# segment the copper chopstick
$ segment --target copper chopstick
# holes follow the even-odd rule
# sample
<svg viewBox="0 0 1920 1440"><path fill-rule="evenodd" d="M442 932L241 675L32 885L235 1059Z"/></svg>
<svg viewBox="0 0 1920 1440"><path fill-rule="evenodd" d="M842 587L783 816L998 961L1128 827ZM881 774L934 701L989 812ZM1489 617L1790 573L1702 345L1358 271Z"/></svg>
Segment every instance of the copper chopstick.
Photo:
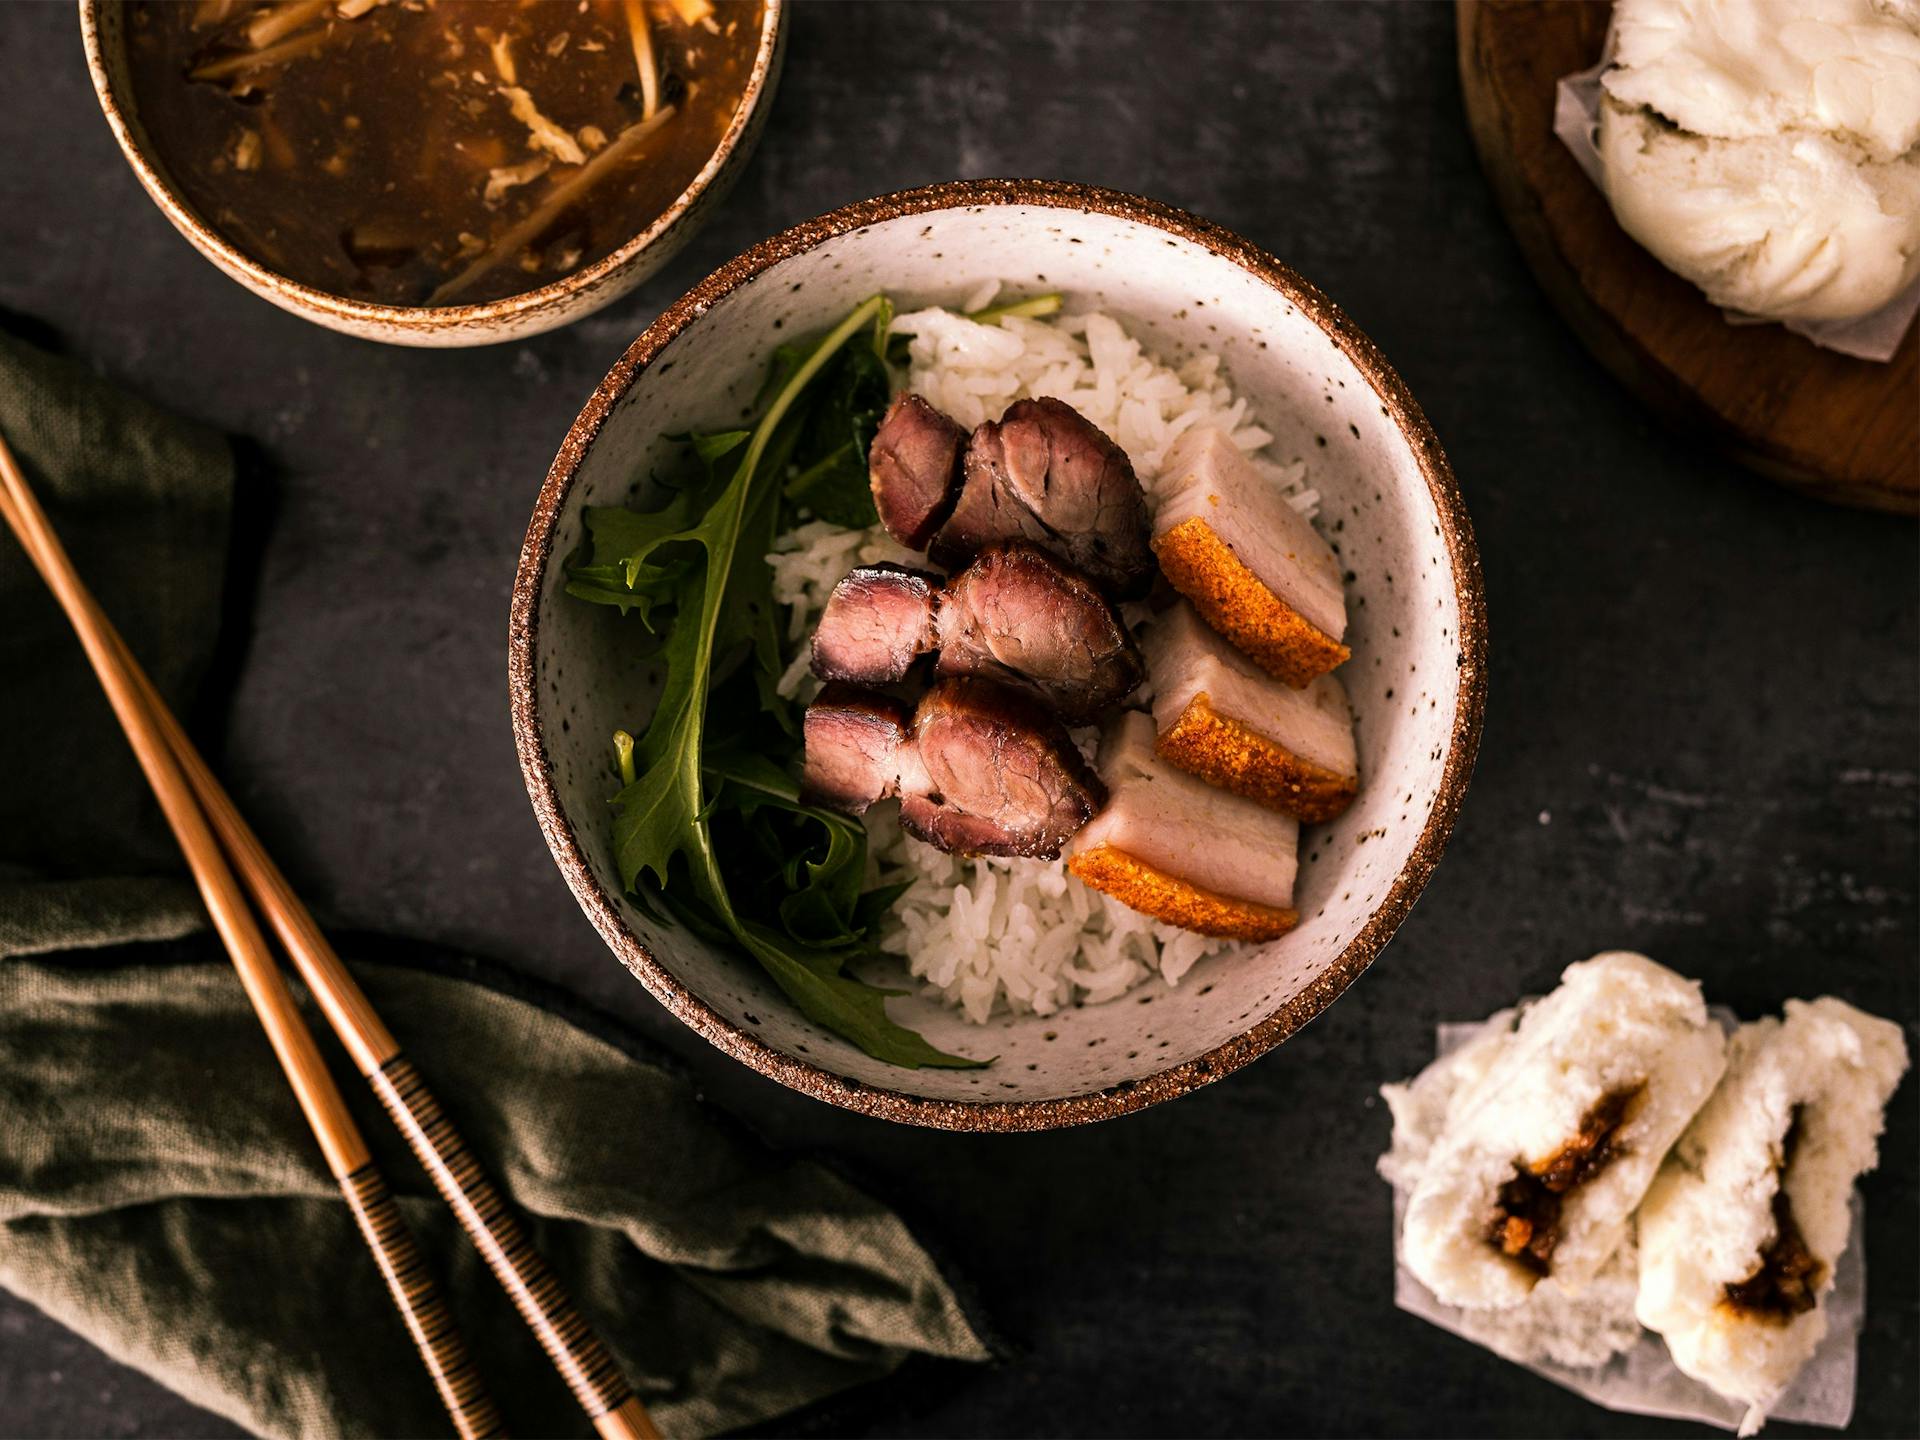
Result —
<svg viewBox="0 0 1920 1440"><path fill-rule="evenodd" d="M187 791L188 823L176 832L206 896L210 894L200 863L209 853L230 888L234 877L220 857L221 847L315 996L329 1023L587 1413L603 1440L656 1440L658 1432L604 1345L578 1311L312 918L244 821L75 573L4 441L0 439L0 482L12 498L4 513L72 622L158 795L168 779ZM245 981L251 965L263 964L286 999L285 1012L314 1049L257 926L234 890L233 903L216 882L207 903L223 936L243 925L255 942L246 965L229 942ZM332 1091L339 1120L352 1125L337 1091ZM314 1050L315 1069L332 1089Z"/></svg>
<svg viewBox="0 0 1920 1440"><path fill-rule="evenodd" d="M286 983L177 761L157 732L148 709L158 698L127 670L124 648L74 574L4 442L0 443L0 515L16 533L76 629L200 888L200 892L279 1062L458 1432L469 1440L505 1433L497 1411L363 1137L354 1122Z"/></svg>

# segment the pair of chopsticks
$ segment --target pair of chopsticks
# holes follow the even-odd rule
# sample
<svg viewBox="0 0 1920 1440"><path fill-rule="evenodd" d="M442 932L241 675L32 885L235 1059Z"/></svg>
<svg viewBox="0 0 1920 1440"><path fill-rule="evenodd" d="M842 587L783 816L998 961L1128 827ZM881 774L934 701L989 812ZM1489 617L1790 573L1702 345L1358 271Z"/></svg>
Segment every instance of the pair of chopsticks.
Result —
<svg viewBox="0 0 1920 1440"><path fill-rule="evenodd" d="M0 517L14 531L75 630L193 873L217 931L454 1425L464 1440L504 1434L501 1417L294 999L247 899L250 895L313 994L331 1027L604 1440L657 1440L657 1430L604 1345L580 1314L310 915L259 843L75 571L4 439L0 437Z"/></svg>

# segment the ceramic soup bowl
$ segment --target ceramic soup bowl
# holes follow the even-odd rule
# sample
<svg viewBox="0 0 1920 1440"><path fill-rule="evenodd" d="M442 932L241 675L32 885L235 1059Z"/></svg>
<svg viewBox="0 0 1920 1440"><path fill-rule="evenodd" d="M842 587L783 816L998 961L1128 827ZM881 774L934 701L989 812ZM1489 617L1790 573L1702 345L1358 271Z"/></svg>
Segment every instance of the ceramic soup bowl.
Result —
<svg viewBox="0 0 1920 1440"><path fill-rule="evenodd" d="M606 256L536 289L480 303L433 307L378 304L326 291L288 279L233 245L184 199L150 144L133 99L126 58L124 0L78 0L85 57L97 97L115 137L140 182L174 227L215 266L254 294L295 315L334 330L383 343L430 348L470 347L526 338L578 320L624 296L661 269L692 239L738 179L764 129L785 52L787 0L766 0L758 47L743 95L718 146L685 191L646 228Z"/></svg>
<svg viewBox="0 0 1920 1440"><path fill-rule="evenodd" d="M1321 292L1254 245L1188 214L1135 197L1058 182L959 182L867 201L805 223L744 253L672 305L617 362L576 420L538 496L514 588L510 646L511 709L522 766L539 822L570 887L616 956L681 1020L725 1052L804 1093L878 1117L963 1130L1028 1130L1102 1119L1174 1097L1229 1073L1287 1038L1336 999L1377 955L1409 910L1442 851L1470 775L1484 704L1485 624L1478 556L1460 496L1436 438L1412 397L1376 349ZM1362 792L1344 816L1302 832L1297 929L1275 942L1209 957L1171 988L1155 976L1118 1000L1043 1016L998 1014L983 1028L917 993L890 1001L890 1013L943 1049L998 1057L986 1069L903 1069L876 1060L804 1018L750 960L654 922L623 895L612 852L610 733L643 723L651 702L644 669L614 612L564 595L564 563L582 544L585 507L652 502L645 477L679 463L672 434L736 424L749 412L776 344L833 325L864 297L884 289L903 307L953 303L996 278L1013 294L1060 290L1069 308L1109 311L1164 360L1211 349L1275 437L1274 459L1304 458L1347 570L1352 658L1340 671L1356 711Z"/></svg>

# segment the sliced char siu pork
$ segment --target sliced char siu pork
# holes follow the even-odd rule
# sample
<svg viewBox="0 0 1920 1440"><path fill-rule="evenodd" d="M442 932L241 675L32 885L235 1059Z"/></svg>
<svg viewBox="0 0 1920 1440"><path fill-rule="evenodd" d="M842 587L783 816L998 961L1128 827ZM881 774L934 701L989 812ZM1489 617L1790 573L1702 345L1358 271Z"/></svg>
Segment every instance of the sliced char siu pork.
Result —
<svg viewBox="0 0 1920 1440"><path fill-rule="evenodd" d="M919 702L912 725L919 772L902 774L901 823L915 837L949 852L1056 859L1063 844L1093 817L1106 800L1106 791L1059 722L1027 695L976 677L952 677L938 681Z"/></svg>
<svg viewBox="0 0 1920 1440"><path fill-rule="evenodd" d="M950 513L959 489L961 458L968 436L960 426L916 394L905 391L893 400L877 429L869 449L870 486L881 523L894 538L912 550L924 550Z"/></svg>
<svg viewBox="0 0 1920 1440"><path fill-rule="evenodd" d="M1156 757L1154 723L1144 712L1126 712L1103 735L1098 766L1112 797L1104 809L1074 837L1067 865L1085 883L1158 920L1201 933L1245 940L1275 939L1299 922L1292 900L1297 860L1298 821L1253 801L1215 788Z"/></svg>
<svg viewBox="0 0 1920 1440"><path fill-rule="evenodd" d="M1059 722L1029 696L982 679L955 676L935 683L910 717L905 704L889 696L838 682L827 685L805 713L802 793L807 800L859 816L879 799L900 795L902 824L910 834L946 852L1055 859L1064 843L1104 804L1106 791Z"/></svg>
<svg viewBox="0 0 1920 1440"><path fill-rule="evenodd" d="M949 571L961 568L988 543L1020 538L1055 552L1109 593L1126 599L1144 594L1154 573L1145 496L1124 451L1069 405L1051 396L1014 402L999 421L978 426L966 446L959 494L951 514L932 539L929 556Z"/></svg>
<svg viewBox="0 0 1920 1440"><path fill-rule="evenodd" d="M937 576L885 563L858 566L836 584L812 639L810 669L819 679L869 685L888 685L904 678L917 657L935 647L940 582Z"/></svg>
<svg viewBox="0 0 1920 1440"><path fill-rule="evenodd" d="M863 814L876 801L898 793L902 768L912 749L911 715L905 703L883 694L838 682L828 684L806 710L803 723L804 759L801 794L807 801L855 815Z"/></svg>
<svg viewBox="0 0 1920 1440"><path fill-rule="evenodd" d="M1047 552L1018 540L989 546L947 586L940 609L938 674L975 675L1016 684L1032 691L1069 725L1090 721L1135 689L1144 672L1139 652L1116 612L1091 582Z"/></svg>
<svg viewBox="0 0 1920 1440"><path fill-rule="evenodd" d="M1141 641L1155 688L1152 711L1158 734L1156 753L1176 766L1212 783L1312 823L1331 819L1346 811L1358 791L1358 768L1351 713L1343 686L1334 674L1321 675L1299 690L1267 674L1204 622L1184 600L1152 619Z"/></svg>
<svg viewBox="0 0 1920 1440"><path fill-rule="evenodd" d="M1341 642L1347 620L1340 563L1329 545L1268 478L1259 473L1223 430L1198 426L1175 441L1153 486L1153 549L1169 582L1190 600L1203 619L1274 677L1298 688L1347 660L1350 651Z"/></svg>
<svg viewBox="0 0 1920 1440"><path fill-rule="evenodd" d="M814 635L811 668L818 678L884 686L903 680L918 655L939 649L939 674L979 675L1030 690L1070 725L1091 720L1135 689L1144 671L1139 653L1116 612L1093 584L1052 555L1023 542L1003 542L988 547L942 590L936 577L886 564L859 566L836 585Z"/></svg>

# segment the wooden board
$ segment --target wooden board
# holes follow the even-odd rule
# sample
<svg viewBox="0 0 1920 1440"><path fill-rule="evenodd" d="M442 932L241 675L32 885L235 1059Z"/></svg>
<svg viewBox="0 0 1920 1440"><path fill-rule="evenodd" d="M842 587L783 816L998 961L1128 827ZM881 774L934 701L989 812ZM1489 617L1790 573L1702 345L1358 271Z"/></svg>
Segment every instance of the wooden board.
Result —
<svg viewBox="0 0 1920 1440"><path fill-rule="evenodd" d="M1458 55L1469 126L1494 193L1537 278L1581 339L1603 364L1679 431L1728 452L1761 474L1835 503L1913 515L1920 512L1920 325L1909 329L1893 361L1879 365L1822 349L1776 325L1731 326L1692 284L1673 274L1619 228L1605 199L1552 131L1556 82L1599 59L1611 6L1534 0L1458 0Z"/></svg>

